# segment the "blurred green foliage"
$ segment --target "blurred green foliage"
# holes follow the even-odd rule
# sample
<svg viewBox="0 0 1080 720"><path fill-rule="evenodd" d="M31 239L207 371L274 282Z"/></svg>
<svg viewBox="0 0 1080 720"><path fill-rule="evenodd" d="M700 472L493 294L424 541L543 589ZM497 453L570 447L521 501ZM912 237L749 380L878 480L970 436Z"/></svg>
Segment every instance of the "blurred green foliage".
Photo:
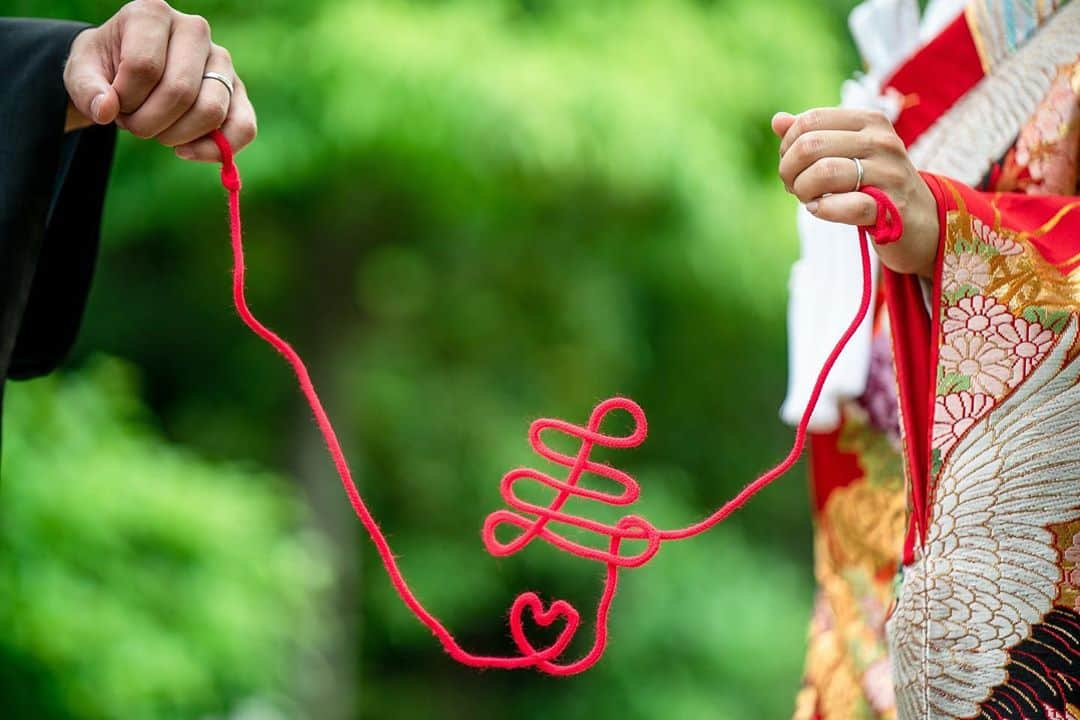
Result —
<svg viewBox="0 0 1080 720"><path fill-rule="evenodd" d="M596 401L620 392L640 400L650 417L650 438L641 449L601 456L642 481L641 511L663 527L686 524L705 514L784 453L791 433L775 419L785 384L785 285L794 250L793 205L777 181L771 113L835 102L839 80L854 61L841 20L850 1L526 0L245 2L193 0L183 8L210 18L217 41L229 47L260 114L260 138L241 155L251 303L259 315L293 341L308 360L364 491L419 595L472 649L511 653L504 615L515 593L527 587L593 608L601 569L538 546L499 562L484 554L477 533L485 513L499 506L498 479L509 467L535 463L524 438L528 422L541 414L583 421ZM240 326L230 308L224 204L214 168L178 162L168 151L124 138L110 191L104 253L75 366L101 351L136 365L147 411L99 441L117 466L109 480L148 507L168 503L187 473L195 484L213 477L224 497L194 493L189 503L234 507L239 519L225 527L180 524L169 532L207 533L189 546L193 573L210 573L249 552L251 565L227 587L177 576L175 603L200 592L174 621L145 625L155 601L126 552L122 522L115 543L99 547L94 562L114 568L96 590L115 605L117 624L96 629L139 648L128 677L99 674L100 643L89 641L63 666L33 643L0 645L39 665L44 689L62 698L58 717L198 717L210 699L236 714L251 697L266 698L288 718L778 718L787 715L798 681L811 586L807 500L803 479L789 476L707 537L667 547L649 568L626 573L614 610L611 648L597 669L567 682L527 673L480 673L455 666L397 600L348 507L286 366ZM35 422L38 405L76 425L79 409L54 398L65 386L47 383L11 392L5 453L5 516L26 487L83 483L77 437L60 436L47 452L9 440ZM299 542L279 514L299 497L311 508L312 527L334 548L332 601L316 601L321 555L268 570L270 548ZM184 661L205 656L203 676L189 685L131 681L168 662L170 643L185 647ZM16 13L105 20L113 3L15 0ZM33 533L18 542L36 549L28 561L63 575L71 558ZM117 714L111 704L70 701L69 689L95 685L141 711ZM66 384L111 395L109 373L81 370ZM230 621L232 604L254 592L267 604L254 618ZM176 452L190 470L154 471L145 457ZM234 466L240 460L296 480L289 486ZM243 674L223 659L235 648L249 656ZM32 459L42 452L58 465L44 469ZM142 642L150 630L166 634L159 644ZM54 499L49 513L77 512Z"/></svg>
<svg viewBox="0 0 1080 720"><path fill-rule="evenodd" d="M2 499L5 518L0 529L0 626L11 629L0 644L0 676L5 718L129 718L198 717L230 707L224 701L243 700L290 708L292 663L315 652L322 630L316 623L315 593L330 580L326 554L312 532L303 530L301 507L281 490L278 479L237 467L205 463L147 431L128 371L114 362L96 363L77 376L20 387L8 400Z"/></svg>

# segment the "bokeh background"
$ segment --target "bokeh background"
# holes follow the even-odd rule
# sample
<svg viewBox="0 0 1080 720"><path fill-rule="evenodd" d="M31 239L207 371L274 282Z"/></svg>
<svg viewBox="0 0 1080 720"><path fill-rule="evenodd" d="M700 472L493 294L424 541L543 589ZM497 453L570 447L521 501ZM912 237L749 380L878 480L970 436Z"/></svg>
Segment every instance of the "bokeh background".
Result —
<svg viewBox="0 0 1080 720"><path fill-rule="evenodd" d="M362 489L421 599L474 650L512 653L505 617L513 596L527 587L592 608L602 569L536 543L512 559L489 558L478 538L483 516L500 505L497 482L509 467L538 464L524 437L532 418L553 415L583 422L595 401L619 393L637 398L650 416L651 434L643 448L600 456L637 476L645 489L638 509L661 526L685 525L710 511L785 452L792 435L776 418L785 383L787 270L796 253L792 200L778 183L771 113L836 102L839 82L858 63L844 28L850 0L412 0L190 0L177 6L210 18L216 40L230 48L260 115L260 138L241 155L251 305L304 354L341 435ZM0 716L49 720L146 719L679 718L783 718L797 689L812 589L807 492L801 467L708 536L666 547L650 567L624 573L605 660L573 680L458 667L398 601L351 511L287 366L240 324L231 307L225 202L214 167L180 162L167 149L124 136L108 196L103 253L80 344L63 373L8 389L0 509ZM119 4L100 0L7 0L9 13L104 21Z"/></svg>

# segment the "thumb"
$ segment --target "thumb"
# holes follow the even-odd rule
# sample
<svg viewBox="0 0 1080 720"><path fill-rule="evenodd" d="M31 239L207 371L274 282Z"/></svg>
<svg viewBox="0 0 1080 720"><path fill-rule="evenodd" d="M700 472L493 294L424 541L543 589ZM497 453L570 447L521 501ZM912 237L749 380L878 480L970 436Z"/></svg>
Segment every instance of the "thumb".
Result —
<svg viewBox="0 0 1080 720"><path fill-rule="evenodd" d="M91 31L86 31L77 36L64 70L64 83L73 106L85 117L98 124L107 124L114 121L119 112L119 98L108 77L104 54L101 48L89 38L84 42L78 42Z"/></svg>

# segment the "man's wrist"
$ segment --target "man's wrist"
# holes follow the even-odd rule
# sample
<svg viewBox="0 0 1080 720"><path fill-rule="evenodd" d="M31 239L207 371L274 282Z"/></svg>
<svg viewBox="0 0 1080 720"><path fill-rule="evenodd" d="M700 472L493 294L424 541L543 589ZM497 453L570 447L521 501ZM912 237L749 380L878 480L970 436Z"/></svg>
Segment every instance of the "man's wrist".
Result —
<svg viewBox="0 0 1080 720"><path fill-rule="evenodd" d="M93 121L76 108L71 98L65 81L65 91L68 92L68 100L67 104L64 130L65 134L73 131L82 129L93 124ZM74 46L87 30L92 30L95 26L86 26L72 37L69 47L69 56L70 54L70 48ZM67 62L65 60L65 72Z"/></svg>
<svg viewBox="0 0 1080 720"><path fill-rule="evenodd" d="M85 117L74 105L69 98L66 113L64 132L67 133L82 129L93 124L91 120Z"/></svg>

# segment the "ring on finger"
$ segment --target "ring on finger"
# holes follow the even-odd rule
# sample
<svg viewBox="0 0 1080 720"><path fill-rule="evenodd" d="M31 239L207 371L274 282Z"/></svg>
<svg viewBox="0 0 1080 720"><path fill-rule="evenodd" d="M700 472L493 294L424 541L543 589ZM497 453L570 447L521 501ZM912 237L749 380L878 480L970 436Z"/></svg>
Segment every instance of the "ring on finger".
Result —
<svg viewBox="0 0 1080 720"><path fill-rule="evenodd" d="M234 90L232 81L226 76L220 73L208 71L203 74L203 79L208 79L215 80L223 84L227 90L231 102Z"/></svg>
<svg viewBox="0 0 1080 720"><path fill-rule="evenodd" d="M858 192L862 187L864 176L864 168L860 159L856 157L852 158L855 164L857 177L853 192Z"/></svg>

